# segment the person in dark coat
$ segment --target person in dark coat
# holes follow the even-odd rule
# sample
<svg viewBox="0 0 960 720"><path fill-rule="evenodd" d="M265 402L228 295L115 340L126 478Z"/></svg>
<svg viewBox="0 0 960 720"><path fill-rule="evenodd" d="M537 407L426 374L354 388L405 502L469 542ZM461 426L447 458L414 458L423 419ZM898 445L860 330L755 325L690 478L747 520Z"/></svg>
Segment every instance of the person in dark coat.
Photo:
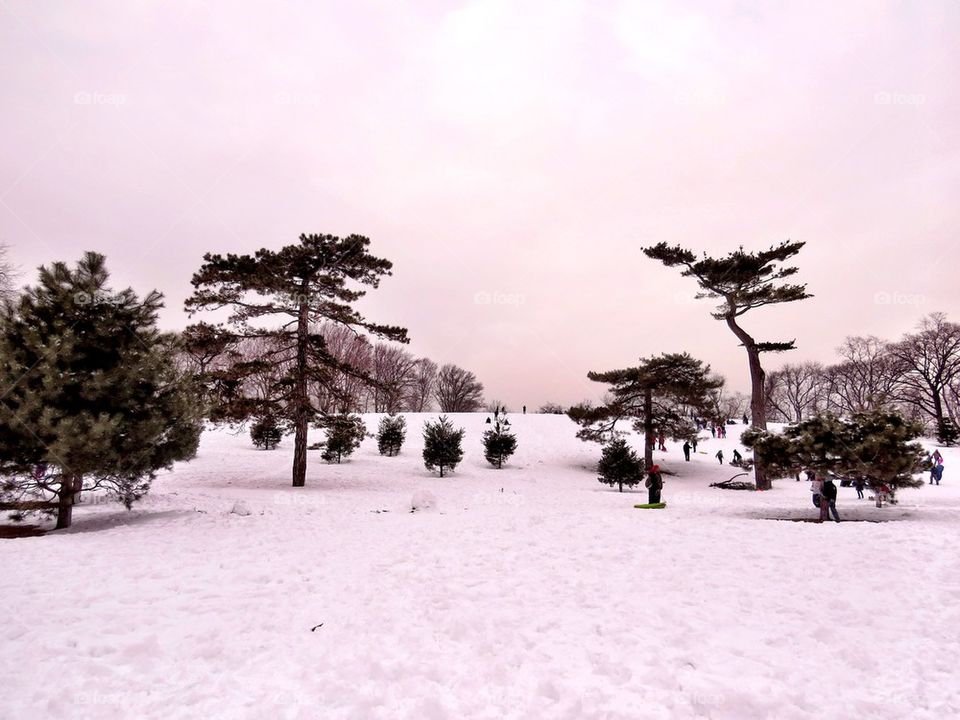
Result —
<svg viewBox="0 0 960 720"><path fill-rule="evenodd" d="M663 481L659 465L655 464L650 468L648 476L645 482L645 487L648 488L648 504L655 504L661 502L661 492L663 485Z"/></svg>
<svg viewBox="0 0 960 720"><path fill-rule="evenodd" d="M723 464L723 454L722 450L719 450L716 454L715 456L718 460L721 465Z"/></svg>
<svg viewBox="0 0 960 720"><path fill-rule="evenodd" d="M682 448L684 455L685 461L690 462L690 457L691 445L689 441L685 441Z"/></svg>
<svg viewBox="0 0 960 720"><path fill-rule="evenodd" d="M741 466L743 461L742 456L737 449L734 449L733 454L732 464L735 466Z"/></svg>
<svg viewBox="0 0 960 720"><path fill-rule="evenodd" d="M864 495L865 481L861 478L857 478L853 483L858 495L858 499L863 499Z"/></svg>
<svg viewBox="0 0 960 720"><path fill-rule="evenodd" d="M695 436L691 439L691 445L693 453L697 452L698 438L699 437Z"/></svg>
<svg viewBox="0 0 960 720"><path fill-rule="evenodd" d="M823 481L821 503L821 521L825 519L829 519L829 514L832 514L835 521L840 523L840 519L836 508L837 488L832 479L828 478Z"/></svg>

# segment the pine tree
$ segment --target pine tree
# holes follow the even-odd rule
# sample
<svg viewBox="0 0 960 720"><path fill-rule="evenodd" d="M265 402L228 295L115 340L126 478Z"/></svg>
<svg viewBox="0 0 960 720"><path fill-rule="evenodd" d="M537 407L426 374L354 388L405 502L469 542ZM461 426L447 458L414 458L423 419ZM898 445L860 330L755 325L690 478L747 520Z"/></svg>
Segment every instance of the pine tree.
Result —
<svg viewBox="0 0 960 720"><path fill-rule="evenodd" d="M750 253L741 248L722 258L697 257L695 253L679 246L671 247L664 243L643 249L648 257L658 260L668 267L683 267L682 276L695 278L702 290L697 298L720 299L720 304L713 313L714 319L723 320L741 343L747 354L752 386L751 403L751 419L753 427L766 429L766 415L765 373L760 362L761 353L787 351L795 348L795 341L781 342L758 342L740 324L739 318L749 310L769 305L797 301L812 297L806 290L806 286L781 282L797 273L796 267L784 267L780 265L795 256L803 246L804 242L784 242L765 251ZM771 487L761 455L755 454L755 483L758 490L765 490Z"/></svg>
<svg viewBox="0 0 960 720"><path fill-rule="evenodd" d="M155 290L140 299L131 289L111 291L104 256L90 252L72 269L60 261L40 269L38 284L27 289L16 304L7 303L0 318L0 386L6 389L0 405L0 474L7 478L2 491L5 506L29 511L56 502L57 528L70 527L73 507L84 492L103 489L128 508L145 495L156 472L195 455L201 431L200 404L192 378L178 369L176 337L159 332L155 323L163 298Z"/></svg>
<svg viewBox="0 0 960 720"><path fill-rule="evenodd" d="M576 435L583 440L605 442L616 436L616 424L623 420L632 420L634 430L645 433L645 468L652 466L652 456L655 432L659 431L675 439L687 439L696 435L696 429L691 420L691 414L703 415L707 413L711 400L711 393L723 385L723 380L712 375L709 366L685 353L669 353L642 359L637 367L601 372L588 372L588 379L610 385L609 402L600 406L582 404L571 407L567 415L582 427Z"/></svg>
<svg viewBox="0 0 960 720"><path fill-rule="evenodd" d="M282 433L276 421L272 416L266 415L256 420L251 427L250 434L254 446L266 450L271 450L276 448L282 439Z"/></svg>
<svg viewBox="0 0 960 720"><path fill-rule="evenodd" d="M392 413L381 418L378 427L377 438L379 451L381 455L391 456L396 456L399 452L405 440L406 426L405 417Z"/></svg>
<svg viewBox="0 0 960 720"><path fill-rule="evenodd" d="M323 418L317 425L326 430L326 439L321 457L326 461L340 463L343 458L352 454L359 446L366 435L366 426L358 415L347 413L340 413Z"/></svg>
<svg viewBox="0 0 960 720"><path fill-rule="evenodd" d="M636 485L644 478L644 470L642 462L633 449L629 447L623 437L614 437L608 444L604 446L598 466L599 482L612 486L617 485L621 493L624 485L631 487Z"/></svg>
<svg viewBox="0 0 960 720"><path fill-rule="evenodd" d="M960 432L953 420L948 417L944 417L938 424L937 429L937 439L940 444L950 446L957 444L960 439Z"/></svg>
<svg viewBox="0 0 960 720"><path fill-rule="evenodd" d="M185 304L189 313L230 307L231 313L225 326L217 326L231 341L261 337L269 340L258 357L231 359L226 367L214 369L210 385L218 388L219 398L214 420L237 421L271 413L280 424L294 432L293 487L305 485L309 424L320 415L310 391L312 383L330 389L330 371L339 371L373 384L368 371L338 360L330 351L318 327L325 321L394 341L407 342L406 329L369 322L351 306L365 294L363 286L377 288L382 277L391 274L392 262L369 254L369 239L361 236L300 235L299 243L276 250L260 249L253 255L204 255L204 263L191 280L195 291ZM266 368L280 368L258 395L247 392L246 380ZM265 328L270 318L281 318L280 328Z"/></svg>
<svg viewBox="0 0 960 720"><path fill-rule="evenodd" d="M445 416L441 416L436 422L425 422L423 435L424 439L423 457L426 468L431 471L438 468L440 477L444 477L444 470L454 470L463 457L462 442L465 431L461 428L456 430L449 419Z"/></svg>
<svg viewBox="0 0 960 720"><path fill-rule="evenodd" d="M926 453L916 440L922 435L922 425L894 411L879 409L855 414L848 419L828 414L815 416L785 428L782 433L773 433L753 427L741 436L741 443L763 454L771 473L781 476L791 476L805 470L834 475L841 479L854 481L861 480L875 492L885 485L893 492L902 487L919 487L924 481L913 476L924 468Z"/></svg>
<svg viewBox="0 0 960 720"><path fill-rule="evenodd" d="M500 406L494 410L492 428L484 432L483 441L486 460L497 469L501 469L504 462L515 452L517 444L516 436L508 429L510 425L506 415L505 407Z"/></svg>

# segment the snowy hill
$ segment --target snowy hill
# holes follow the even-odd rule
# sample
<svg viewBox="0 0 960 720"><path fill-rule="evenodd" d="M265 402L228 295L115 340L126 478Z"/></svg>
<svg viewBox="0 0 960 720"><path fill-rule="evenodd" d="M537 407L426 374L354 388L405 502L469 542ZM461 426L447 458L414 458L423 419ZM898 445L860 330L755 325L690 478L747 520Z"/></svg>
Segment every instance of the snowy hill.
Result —
<svg viewBox="0 0 960 720"><path fill-rule="evenodd" d="M596 481L599 447L575 439L575 426L564 416L510 415L520 446L507 468L494 471L482 458L483 414L451 416L466 432L464 462L443 480L423 469L420 429L425 416L409 415L407 443L397 458L380 457L371 438L343 465L327 465L312 450L306 488L290 488L291 440L272 452L254 450L247 435L212 430L204 436L198 458L158 478L147 501L130 513L114 505L79 506L71 531L0 542L4 622L0 717L440 718L943 718L960 711L954 663L960 655L956 523L960 516L960 452L946 451L944 485L903 492L900 506L879 509L842 487L838 507L843 519L894 520L819 525L775 520L815 516L806 483L778 481L769 493L722 491L707 486L737 473L712 457L720 447L729 458L738 436L705 442L689 464L674 444L655 456L667 471L663 511L635 510L646 492L617 493ZM411 514L414 496L435 507Z"/></svg>

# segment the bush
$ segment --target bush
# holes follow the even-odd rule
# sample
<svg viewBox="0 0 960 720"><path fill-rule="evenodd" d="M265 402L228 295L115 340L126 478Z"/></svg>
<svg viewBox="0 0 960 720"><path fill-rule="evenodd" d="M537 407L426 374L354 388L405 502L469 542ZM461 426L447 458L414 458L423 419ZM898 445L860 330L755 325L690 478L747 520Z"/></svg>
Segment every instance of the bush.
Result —
<svg viewBox="0 0 960 720"><path fill-rule="evenodd" d="M319 424L326 430L326 438L321 456L325 461L340 463L344 457L351 455L359 446L366 435L366 428L362 420L359 416L347 413L342 413L324 418Z"/></svg>
<svg viewBox="0 0 960 720"><path fill-rule="evenodd" d="M381 455L395 456L399 453L405 439L406 425L405 418L401 416L391 413L380 420L377 434L378 448Z"/></svg>
<svg viewBox="0 0 960 720"><path fill-rule="evenodd" d="M501 469L503 463L515 452L517 443L516 437L507 429L510 425L506 417L505 407L500 406L494 411L493 428L484 432L483 441L486 460L497 469Z"/></svg>
<svg viewBox="0 0 960 720"><path fill-rule="evenodd" d="M255 447L266 450L271 450L277 447L282 437L282 433L276 421L273 417L268 416L257 419L251 427L250 432L251 439Z"/></svg>
<svg viewBox="0 0 960 720"><path fill-rule="evenodd" d="M603 448L601 459L598 465L599 482L612 486L617 485L621 493L624 485L631 487L636 485L644 478L644 471L643 462L622 437L615 437Z"/></svg>
<svg viewBox="0 0 960 720"><path fill-rule="evenodd" d="M435 422L426 422L424 426L424 444L423 457L426 468L431 471L438 469L442 478L445 470L454 470L462 459L463 453L461 444L465 431L461 428L456 430L446 416L442 416Z"/></svg>
<svg viewBox="0 0 960 720"><path fill-rule="evenodd" d="M949 446L957 444L960 434L956 425L950 418L944 418L942 422L938 424L937 433L937 439L940 444Z"/></svg>

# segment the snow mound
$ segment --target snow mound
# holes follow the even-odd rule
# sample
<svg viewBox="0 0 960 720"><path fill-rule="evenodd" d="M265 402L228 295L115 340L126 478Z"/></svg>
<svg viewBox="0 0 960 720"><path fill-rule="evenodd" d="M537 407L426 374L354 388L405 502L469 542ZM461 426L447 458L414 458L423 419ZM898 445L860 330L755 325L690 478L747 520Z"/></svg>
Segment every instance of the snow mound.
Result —
<svg viewBox="0 0 960 720"><path fill-rule="evenodd" d="M437 509L437 500L433 493L429 491L420 489L414 492L410 502L411 512L434 511Z"/></svg>
<svg viewBox="0 0 960 720"><path fill-rule="evenodd" d="M246 503L239 500L235 501L229 513L244 517L249 516L252 514L250 509Z"/></svg>

